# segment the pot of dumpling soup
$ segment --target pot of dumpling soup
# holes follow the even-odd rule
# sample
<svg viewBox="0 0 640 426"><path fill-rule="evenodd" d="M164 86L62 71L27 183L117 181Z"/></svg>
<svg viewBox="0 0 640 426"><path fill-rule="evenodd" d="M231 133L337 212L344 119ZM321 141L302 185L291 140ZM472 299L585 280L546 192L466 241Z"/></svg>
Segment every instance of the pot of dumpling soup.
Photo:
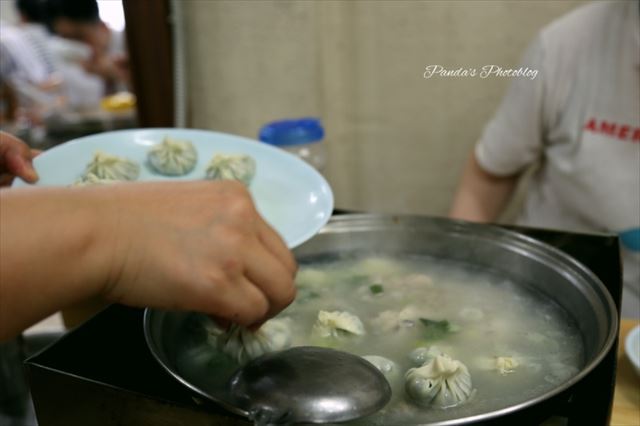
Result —
<svg viewBox="0 0 640 426"><path fill-rule="evenodd" d="M247 415L232 405L224 390L227 382L238 366L264 353L295 346L310 345L330 347L361 355L382 371L394 392L388 405L373 416L352 423L364 425L440 425L506 421L510 425L520 416L531 424L533 415L551 406L598 365L614 343L617 326L616 308L607 290L594 274L564 253L534 239L497 227L432 218L367 215L335 216L320 233L294 251L300 265L296 281L299 290L295 302L255 333L236 327L224 331L203 315L149 310L145 314L145 333L150 349L167 371L197 394L237 414Z"/></svg>

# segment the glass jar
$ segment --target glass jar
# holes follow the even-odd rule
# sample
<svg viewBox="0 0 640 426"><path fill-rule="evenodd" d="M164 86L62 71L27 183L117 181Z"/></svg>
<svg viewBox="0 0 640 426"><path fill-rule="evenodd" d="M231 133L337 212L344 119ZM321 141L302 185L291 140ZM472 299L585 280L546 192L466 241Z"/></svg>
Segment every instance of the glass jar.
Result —
<svg viewBox="0 0 640 426"><path fill-rule="evenodd" d="M324 170L326 166L327 157L323 141L324 135L324 131L320 119L307 117L309 118L289 119L276 121L268 123L261 128L259 134L259 139L263 142L282 149L301 158L320 172Z"/></svg>

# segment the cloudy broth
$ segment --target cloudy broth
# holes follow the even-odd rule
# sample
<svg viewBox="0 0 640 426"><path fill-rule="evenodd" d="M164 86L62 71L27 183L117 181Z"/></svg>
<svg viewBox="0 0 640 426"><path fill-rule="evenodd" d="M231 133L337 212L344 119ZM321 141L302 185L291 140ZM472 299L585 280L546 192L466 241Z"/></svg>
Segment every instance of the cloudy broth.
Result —
<svg viewBox="0 0 640 426"><path fill-rule="evenodd" d="M372 256L302 264L296 281L299 289L297 300L278 316L291 318L293 346L312 345L332 347L361 355L375 355L387 358L396 363L398 369L388 377L393 391L392 400L383 411L366 420L362 424L407 424L436 421L483 413L512 405L542 394L575 375L583 365L583 347L580 333L571 318L556 304L523 286L488 272L458 263L425 257L410 257L396 258ZM404 390L404 375L408 369L420 366L408 356L417 347L432 348L462 362L468 368L474 388L473 396L463 404L450 408L420 407L408 398ZM319 310L349 312L362 320L365 335L340 335L336 337L320 337L312 332ZM515 360L517 366L501 370L497 365L498 356Z"/></svg>

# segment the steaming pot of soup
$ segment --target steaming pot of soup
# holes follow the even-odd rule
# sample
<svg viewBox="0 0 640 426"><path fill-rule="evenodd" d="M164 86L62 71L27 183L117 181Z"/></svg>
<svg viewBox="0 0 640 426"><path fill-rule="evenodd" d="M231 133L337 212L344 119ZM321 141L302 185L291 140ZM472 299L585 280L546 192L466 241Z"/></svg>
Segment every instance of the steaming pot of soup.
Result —
<svg viewBox="0 0 640 426"><path fill-rule="evenodd" d="M316 237L294 250L300 266L296 281L298 292L295 302L255 333L236 327L224 330L200 314L148 310L145 314L145 334L152 353L167 371L199 395L239 415L248 415L232 405L224 390L227 381L240 365L264 353L296 346L325 346L361 355L384 373L394 393L390 402L378 413L353 424L388 425L462 424L486 421L517 412L552 399L582 379L603 359L614 341L617 327L616 308L606 288L590 271L564 253L528 237L496 227L433 218L366 215L348 215L334 218Z"/></svg>

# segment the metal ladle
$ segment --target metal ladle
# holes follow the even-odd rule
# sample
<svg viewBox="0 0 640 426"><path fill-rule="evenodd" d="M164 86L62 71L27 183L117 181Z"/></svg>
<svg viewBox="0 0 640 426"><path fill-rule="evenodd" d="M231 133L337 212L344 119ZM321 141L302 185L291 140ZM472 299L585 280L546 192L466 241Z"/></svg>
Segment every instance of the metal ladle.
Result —
<svg viewBox="0 0 640 426"><path fill-rule="evenodd" d="M331 349L316 347L296 347L283 351L264 355L251 361L235 373L229 383L230 394L234 405L248 412L251 420L257 425L277 424L342 422L359 418L376 412L387 404L391 396L391 389L383 374L373 365L359 356Z"/></svg>

